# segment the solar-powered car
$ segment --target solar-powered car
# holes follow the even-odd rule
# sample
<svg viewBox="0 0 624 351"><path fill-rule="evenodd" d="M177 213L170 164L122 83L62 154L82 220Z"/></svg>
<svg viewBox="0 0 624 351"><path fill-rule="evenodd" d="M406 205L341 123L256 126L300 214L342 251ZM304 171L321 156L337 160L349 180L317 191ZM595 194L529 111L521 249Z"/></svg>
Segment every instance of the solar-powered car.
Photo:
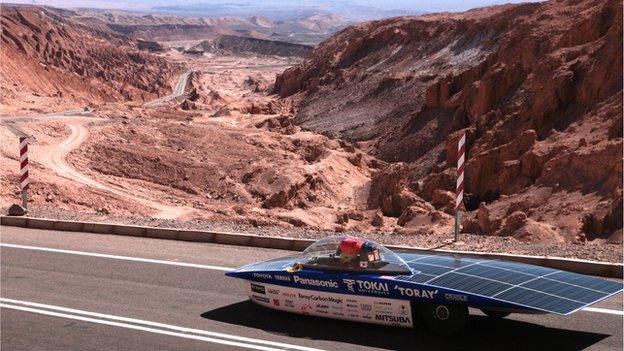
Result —
<svg viewBox="0 0 624 351"><path fill-rule="evenodd" d="M246 265L225 274L246 280L246 287L251 300L263 306L285 311L331 318L406 327L413 327L417 321L422 321L437 332L451 333L463 328L467 320L469 307L477 308L492 318L502 318L511 313L551 313L567 315L623 291L622 283L544 267L492 259L460 257L446 254L394 252L373 241L347 236L333 236L315 242L300 254Z"/></svg>

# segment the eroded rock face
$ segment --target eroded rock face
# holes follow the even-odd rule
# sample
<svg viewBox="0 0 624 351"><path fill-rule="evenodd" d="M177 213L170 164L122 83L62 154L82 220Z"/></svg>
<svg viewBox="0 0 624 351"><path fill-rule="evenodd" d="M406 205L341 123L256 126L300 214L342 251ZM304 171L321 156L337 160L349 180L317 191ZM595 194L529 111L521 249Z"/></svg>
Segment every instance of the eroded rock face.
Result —
<svg viewBox="0 0 624 351"><path fill-rule="evenodd" d="M380 208L384 216L399 217L409 207L413 204L418 202L425 203L418 196L406 188L409 170L406 164L401 163L397 163L389 166L373 175L371 183L368 201L368 205L369 209Z"/></svg>
<svg viewBox="0 0 624 351"><path fill-rule="evenodd" d="M610 237L622 227L622 217L609 210L622 196L622 5L618 0L590 1L563 0L478 9L458 14L437 14L418 17L403 17L359 24L338 33L315 49L303 63L286 71L276 79L275 88L284 97L295 95L299 105L295 121L303 127L353 140L367 140L374 154L387 162L404 162L381 171L372 181L369 208L382 208L384 215L400 216L406 208L399 205L402 192L410 188L440 209L447 200L444 192L454 191L457 141L463 131L467 137L467 158L465 178L466 202L465 231L494 235L507 235L528 240L579 241Z"/></svg>
<svg viewBox="0 0 624 351"><path fill-rule="evenodd" d="M136 100L147 99L172 91L167 81L176 68L165 60L149 53L139 50L136 43L123 36L104 29L84 25L65 17L63 11L36 6L3 5L1 18L3 53L3 75L8 76L13 74L7 71L14 65L20 65L21 60L38 63L40 67L32 66L27 74L20 72L24 85L37 87L39 82L30 83L29 78L43 76L50 80L60 79L71 80L63 75L78 75L80 80L92 83L97 80L101 85L94 89L88 86L82 88L92 94L109 100L116 99ZM67 84L61 81L56 84L59 88L72 95L78 87L71 82ZM73 90L65 90L67 85L73 85Z"/></svg>

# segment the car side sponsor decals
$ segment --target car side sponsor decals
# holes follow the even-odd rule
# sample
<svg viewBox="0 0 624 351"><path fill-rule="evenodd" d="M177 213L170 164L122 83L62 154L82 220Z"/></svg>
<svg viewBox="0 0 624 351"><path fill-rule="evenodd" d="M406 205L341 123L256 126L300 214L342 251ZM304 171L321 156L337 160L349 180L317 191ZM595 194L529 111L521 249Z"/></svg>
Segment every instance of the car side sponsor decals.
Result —
<svg viewBox="0 0 624 351"><path fill-rule="evenodd" d="M385 282L343 278L342 280L345 285L347 291L355 293L361 293L375 295L390 295L391 290L389 287L389 283ZM433 299L438 294L438 290L422 289L405 287L395 284L391 288L401 296L416 298Z"/></svg>
<svg viewBox="0 0 624 351"><path fill-rule="evenodd" d="M269 289L267 289L268 294L273 295L278 295L280 294L280 290L279 289L271 288Z"/></svg>
<svg viewBox="0 0 624 351"><path fill-rule="evenodd" d="M252 300L254 300L263 303L270 303L270 299L269 299L265 297L254 295L251 296Z"/></svg>
<svg viewBox="0 0 624 351"><path fill-rule="evenodd" d="M330 280L317 279L309 278L303 278L298 276L294 276L293 281L297 284L320 287L339 288L338 282L335 281L330 279Z"/></svg>
<svg viewBox="0 0 624 351"><path fill-rule="evenodd" d="M271 308L287 311L318 316L388 325L392 325L408 327L412 326L410 301L406 300L381 297L362 296L320 291L313 291L308 288L297 288L266 284L261 285L250 283L250 287L254 285L262 287L268 293L267 297L257 295L253 287L248 290L253 300ZM370 288L372 289L380 287L362 283L362 289ZM299 284L306 285L311 281L302 282L302 278L298 278ZM355 282L355 289L359 289L359 284Z"/></svg>
<svg viewBox="0 0 624 351"><path fill-rule="evenodd" d="M266 294L265 287L262 285L251 283L251 291L257 293L262 294Z"/></svg>
<svg viewBox="0 0 624 351"><path fill-rule="evenodd" d="M468 296L466 295L459 294L445 293L444 295L445 299L449 300L449 301L468 302Z"/></svg>
<svg viewBox="0 0 624 351"><path fill-rule="evenodd" d="M291 278L289 276L283 275L276 275L278 274L274 275L274 279L282 281L289 282L291 281Z"/></svg>
<svg viewBox="0 0 624 351"><path fill-rule="evenodd" d="M343 283L344 283L348 291L353 292L366 293L380 295L388 295L389 293L388 283L382 282L364 280L354 279L343 279Z"/></svg>
<svg viewBox="0 0 624 351"><path fill-rule="evenodd" d="M266 279L273 279L272 275L271 274L261 273L253 273L253 275L255 278Z"/></svg>
<svg viewBox="0 0 624 351"><path fill-rule="evenodd" d="M438 290L433 290L413 288L403 287L395 285L394 289L398 291L401 296L413 297L418 298L432 299L438 294Z"/></svg>
<svg viewBox="0 0 624 351"><path fill-rule="evenodd" d="M312 301L316 301L329 302L337 304L342 304L343 300L342 298L338 298L331 296L325 296L325 294L307 293L298 293L298 298L302 300Z"/></svg>
<svg viewBox="0 0 624 351"><path fill-rule="evenodd" d="M411 324L411 320L409 317L403 316L397 316L382 314L378 314L376 315L375 316L375 320L378 321L382 321L387 322L391 324Z"/></svg>

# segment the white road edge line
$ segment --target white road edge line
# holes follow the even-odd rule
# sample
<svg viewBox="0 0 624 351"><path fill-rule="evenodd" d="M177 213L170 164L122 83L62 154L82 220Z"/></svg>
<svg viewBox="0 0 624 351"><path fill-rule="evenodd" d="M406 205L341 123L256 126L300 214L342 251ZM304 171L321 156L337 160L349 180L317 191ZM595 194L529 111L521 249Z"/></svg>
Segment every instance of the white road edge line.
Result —
<svg viewBox="0 0 624 351"><path fill-rule="evenodd" d="M611 314L615 315L624 316L624 311L615 310L602 308L591 307L587 307L582 309L581 310L581 311L598 313Z"/></svg>
<svg viewBox="0 0 624 351"><path fill-rule="evenodd" d="M23 245L0 243L0 247L5 247L40 251L44 251L77 255L98 257L105 258L123 260L170 265L194 268L223 271L230 271L235 268L228 267L205 265L180 262L161 260L141 258L96 253L70 250ZM624 316L624 311L591 307L585 307L580 311L618 315Z"/></svg>
<svg viewBox="0 0 624 351"><path fill-rule="evenodd" d="M206 265L190 263L171 261L123 256L97 253L80 251L68 250L51 248L32 246L12 244L0 243L0 247L5 247L30 250L51 252L96 257L112 259L122 260L169 265L186 267L222 271L232 271L234 268L218 266Z"/></svg>
<svg viewBox="0 0 624 351"><path fill-rule="evenodd" d="M0 298L0 307L16 309L36 313L91 322L154 332L158 332L175 333L170 335L185 337L191 336L198 337L197 335L188 335L191 334L198 334L202 337L209 339L204 341L222 343L229 345L256 349L261 350L281 350L322 351L320 349L271 341L209 331L184 327L138 319L124 317L113 315L38 303L4 298ZM147 329L153 329L149 327L160 328L162 329L144 330ZM172 332L160 330L169 328ZM229 339L234 341L224 340L221 339ZM239 345L229 343L238 343ZM181 335L174 335L181 333Z"/></svg>
<svg viewBox="0 0 624 351"><path fill-rule="evenodd" d="M237 342L206 337L186 334L145 327L129 324L109 321L92 318L60 313L19 306L16 306L0 303L0 307L3 308L18 310L51 316L76 320L124 328L137 330L159 334L174 336L184 338L191 339L220 344L264 351L276 351L281 349L271 348Z"/></svg>

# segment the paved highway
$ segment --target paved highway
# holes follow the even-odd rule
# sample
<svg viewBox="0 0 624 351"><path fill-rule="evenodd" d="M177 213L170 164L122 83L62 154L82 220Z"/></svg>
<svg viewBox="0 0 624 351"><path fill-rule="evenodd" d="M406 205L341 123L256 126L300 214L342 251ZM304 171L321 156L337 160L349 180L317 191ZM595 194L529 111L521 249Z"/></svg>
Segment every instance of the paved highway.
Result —
<svg viewBox="0 0 624 351"><path fill-rule="evenodd" d="M501 321L493 321L473 310L466 330L454 337L440 337L422 328L402 329L323 319L268 310L253 304L247 300L240 282L223 276L225 270L253 261L281 256L290 252L277 250L93 234L47 231L8 227L2 227L0 239L1 273L1 349L6 350L225 350L234 349L273 350L378 350L480 349L535 350L622 349L622 294L598 304L595 312L582 311L567 317L548 315L513 315Z"/></svg>
<svg viewBox="0 0 624 351"><path fill-rule="evenodd" d="M143 105L146 107L156 107L161 105L165 102L175 99L182 96L185 92L186 87L189 75L193 70L189 70L180 75L178 82L174 90L170 95L148 102Z"/></svg>
<svg viewBox="0 0 624 351"><path fill-rule="evenodd" d="M211 66L203 68L196 68L190 69L182 74L180 76L172 94L151 101L144 104L145 107L157 107L168 101L176 99L184 95L190 73L196 70L200 70L203 72L214 72L245 69L261 69L283 67L289 67L293 64L270 64L266 65L251 65L234 67L222 66Z"/></svg>

